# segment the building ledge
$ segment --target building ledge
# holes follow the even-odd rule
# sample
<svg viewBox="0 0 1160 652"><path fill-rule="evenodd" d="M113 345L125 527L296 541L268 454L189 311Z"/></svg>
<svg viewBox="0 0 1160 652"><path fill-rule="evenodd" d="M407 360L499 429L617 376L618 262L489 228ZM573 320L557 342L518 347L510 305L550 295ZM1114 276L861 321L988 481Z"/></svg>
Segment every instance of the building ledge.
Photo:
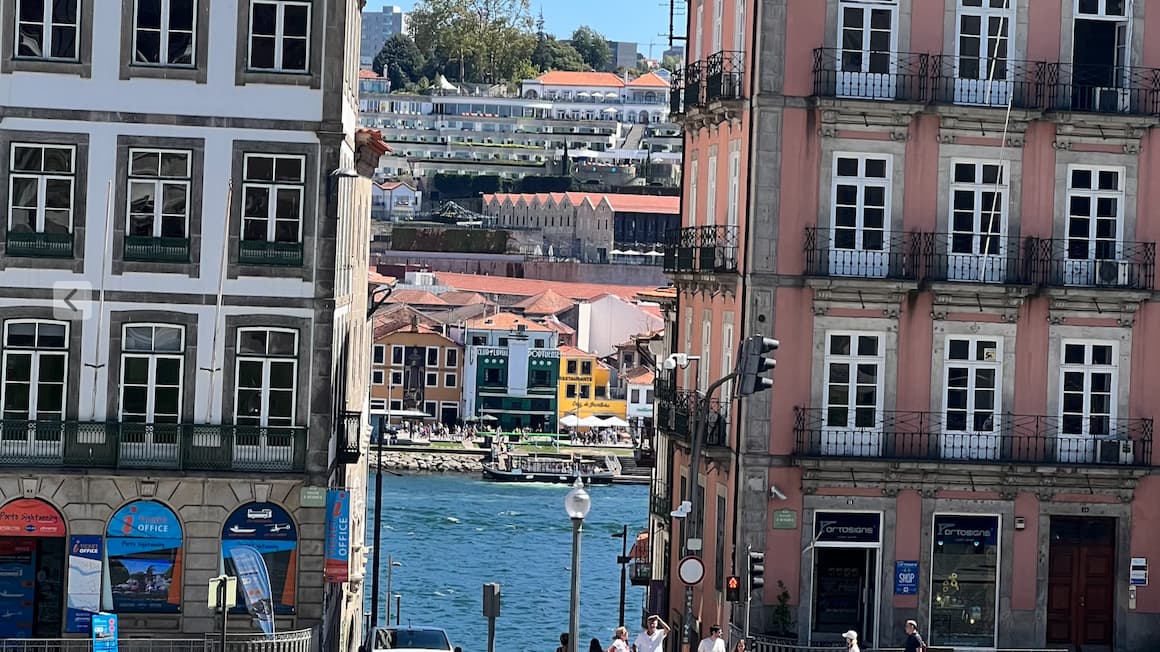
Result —
<svg viewBox="0 0 1160 652"><path fill-rule="evenodd" d="M842 277L811 277L806 279L806 285L814 290L813 303L813 311L815 315L826 315L830 309L835 307L860 309L881 310L884 316L897 319L901 312L902 300L910 293L918 290L919 282L914 280L873 279Z"/></svg>
<svg viewBox="0 0 1160 652"><path fill-rule="evenodd" d="M1049 321L1054 324L1059 324L1068 318L1114 318L1121 327L1130 327L1134 324L1140 305L1151 297L1151 291L1087 287L1045 288L1044 293L1050 300Z"/></svg>
<svg viewBox="0 0 1160 652"><path fill-rule="evenodd" d="M1016 286L993 283L947 282L934 282L929 286L935 297L931 315L935 319L945 319L949 313L961 312L966 313L972 312L1000 314L1005 322L1014 323L1018 317L1019 310L1027 296L1033 292L1030 286Z"/></svg>

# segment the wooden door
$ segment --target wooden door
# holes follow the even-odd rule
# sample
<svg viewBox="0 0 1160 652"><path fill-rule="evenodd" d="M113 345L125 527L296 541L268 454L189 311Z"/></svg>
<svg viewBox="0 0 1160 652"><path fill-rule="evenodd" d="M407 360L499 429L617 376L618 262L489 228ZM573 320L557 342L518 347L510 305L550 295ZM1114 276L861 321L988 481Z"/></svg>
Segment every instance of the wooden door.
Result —
<svg viewBox="0 0 1160 652"><path fill-rule="evenodd" d="M1115 574L1115 519L1052 518L1050 530L1047 643L1073 646L1078 652L1110 649L1113 639Z"/></svg>

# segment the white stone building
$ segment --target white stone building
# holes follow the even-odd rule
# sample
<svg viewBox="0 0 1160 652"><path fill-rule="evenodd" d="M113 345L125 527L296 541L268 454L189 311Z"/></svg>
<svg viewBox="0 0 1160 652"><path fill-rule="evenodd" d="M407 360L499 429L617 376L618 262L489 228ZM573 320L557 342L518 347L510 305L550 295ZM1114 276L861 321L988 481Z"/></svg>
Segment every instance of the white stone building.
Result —
<svg viewBox="0 0 1160 652"><path fill-rule="evenodd" d="M0 638L86 636L86 609L118 613L123 636L197 640L217 627L206 600L207 581L232 566L233 534L268 525L278 542L262 548L274 592L270 599L278 632L314 630L303 635L308 649L355 650L361 642L362 545L348 547L349 564L325 564L327 490L347 490L350 542L363 542L365 466L357 462L363 444L368 370L367 279L370 173L385 147L376 133L357 130L358 0L210 0L143 2L104 0L3 0L0 9L0 196L4 222L0 241L0 549L27 552L41 571L14 584L11 576L0 577L0 593L29 590L36 618L13 618ZM126 535L148 514L171 535L147 570ZM88 586L73 581L78 549L93 550L103 578ZM18 512L39 514L44 528L8 528L4 521ZM241 611L230 622L231 633L259 633Z"/></svg>

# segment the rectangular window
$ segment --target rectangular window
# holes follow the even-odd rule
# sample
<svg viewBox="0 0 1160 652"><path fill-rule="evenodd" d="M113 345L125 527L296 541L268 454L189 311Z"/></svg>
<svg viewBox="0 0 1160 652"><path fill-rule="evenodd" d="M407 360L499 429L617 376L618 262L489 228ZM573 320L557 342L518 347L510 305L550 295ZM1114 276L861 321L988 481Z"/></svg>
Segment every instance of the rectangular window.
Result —
<svg viewBox="0 0 1160 652"><path fill-rule="evenodd" d="M895 37L896 0L842 0L839 5L837 71L837 94L841 97L859 97L871 99L891 99L895 97L897 79L894 73L897 67Z"/></svg>
<svg viewBox="0 0 1160 652"><path fill-rule="evenodd" d="M941 450L943 458L960 459L995 459L999 456L1001 433L999 423L1001 409L1002 342L993 338L958 336L948 336L945 343L944 364L944 424Z"/></svg>
<svg viewBox="0 0 1160 652"><path fill-rule="evenodd" d="M5 323L2 376L0 387L0 403L3 419L18 421L63 421L65 412L65 398L67 394L66 371L68 367L68 324L59 322L10 320ZM31 444L37 438L20 427L10 434L5 428L2 441L27 441Z"/></svg>
<svg viewBox="0 0 1160 652"><path fill-rule="evenodd" d="M1064 269L1064 283L1070 285L1118 284L1119 279L1118 262L1124 258L1122 249L1125 194L1125 169L1119 167L1068 166L1067 223Z"/></svg>
<svg viewBox="0 0 1160 652"><path fill-rule="evenodd" d="M134 19L134 64L193 67L194 61L196 22L196 0L136 0Z"/></svg>
<svg viewBox="0 0 1160 652"><path fill-rule="evenodd" d="M884 364L883 335L876 333L831 331L826 334L824 366L824 418L823 451L828 454L864 456L880 455L883 400L883 370Z"/></svg>
<svg viewBox="0 0 1160 652"><path fill-rule="evenodd" d="M721 51L723 11L723 0L714 0L713 19L712 45L711 52Z"/></svg>
<svg viewBox="0 0 1160 652"><path fill-rule="evenodd" d="M704 223L707 225L713 225L718 222L716 213L717 207L717 190L718 160L716 154L711 154L708 159L708 171L706 191L706 206Z"/></svg>
<svg viewBox="0 0 1160 652"><path fill-rule="evenodd" d="M967 104L1005 105L1013 89L1010 81L1008 52L1010 28L1014 23L1015 3L1008 0L959 0L958 5L955 74L955 102Z"/></svg>
<svg viewBox="0 0 1160 652"><path fill-rule="evenodd" d="M131 148L129 152L128 208L126 236L140 238L187 238L191 176L190 151L180 151Z"/></svg>
<svg viewBox="0 0 1160 652"><path fill-rule="evenodd" d="M435 401L424 401L423 406L423 410L426 415L433 417L438 418L439 415L438 410L438 403Z"/></svg>
<svg viewBox="0 0 1160 652"><path fill-rule="evenodd" d="M535 387L547 387L551 386L551 371L544 369L531 370L529 381L529 385Z"/></svg>
<svg viewBox="0 0 1160 652"><path fill-rule="evenodd" d="M533 343L534 348L544 348L545 346L545 340L541 339L535 339L534 338Z"/></svg>
<svg viewBox="0 0 1160 652"><path fill-rule="evenodd" d="M445 368L454 369L458 367L458 350L454 348L445 348Z"/></svg>
<svg viewBox="0 0 1160 652"><path fill-rule="evenodd" d="M596 386L594 392L595 398L599 399L606 398L607 390L605 386Z"/></svg>
<svg viewBox="0 0 1160 652"><path fill-rule="evenodd" d="M454 373L445 373L443 377L444 377L444 387L450 389L457 387L457 375Z"/></svg>
<svg viewBox="0 0 1160 652"><path fill-rule="evenodd" d="M404 376L402 371L390 371L390 385L397 387L402 387L404 382Z"/></svg>
<svg viewBox="0 0 1160 652"><path fill-rule="evenodd" d="M425 352L426 358L425 363L427 367L432 367L437 368L439 365L439 347L427 347Z"/></svg>
<svg viewBox="0 0 1160 652"><path fill-rule="evenodd" d="M1096 461L1096 440L1111 438L1115 433L1118 362L1118 347L1116 342L1063 340L1060 370L1060 390L1059 408L1060 422L1058 447L1060 462L1086 463Z"/></svg>
<svg viewBox="0 0 1160 652"><path fill-rule="evenodd" d="M298 332L291 330L281 329L245 328L238 331L235 390L235 420L238 425L267 426L294 426L295 417Z"/></svg>
<svg viewBox="0 0 1160 652"><path fill-rule="evenodd" d="M1000 557L999 516L953 515L940 514L934 516L931 573L931 620L929 645L962 648L994 648L998 608L997 577Z"/></svg>
<svg viewBox="0 0 1160 652"><path fill-rule="evenodd" d="M744 39L746 26L745 7L746 0L735 0L734 44L733 49L739 52L746 50Z"/></svg>
<svg viewBox="0 0 1160 652"><path fill-rule="evenodd" d="M948 221L948 242L947 279L952 280L965 280L979 282L1001 282L1005 277L1007 243L1003 235L1006 230L1007 194L1006 165L996 162L966 161L953 161L950 191L950 213Z"/></svg>
<svg viewBox="0 0 1160 652"><path fill-rule="evenodd" d="M10 202L8 232L23 233L66 234L71 233L74 210L74 198L76 167L76 151L74 147L68 146L21 143L12 143L11 150L9 192Z"/></svg>
<svg viewBox="0 0 1160 652"><path fill-rule="evenodd" d="M591 387L588 385L579 385L579 397L582 399L589 399L591 396Z"/></svg>
<svg viewBox="0 0 1160 652"><path fill-rule="evenodd" d="M715 527L716 550L721 552L716 554L715 567L715 590L722 591L723 587L724 577L726 574L725 569L726 547L725 543L726 531L726 498L719 494L716 499Z"/></svg>
<svg viewBox="0 0 1160 652"><path fill-rule="evenodd" d="M632 389L630 392L630 403L636 404L640 403L640 389Z"/></svg>
<svg viewBox="0 0 1160 652"><path fill-rule="evenodd" d="M377 385L385 385L385 371L381 369L372 369L372 384Z"/></svg>
<svg viewBox="0 0 1160 652"><path fill-rule="evenodd" d="M438 387L438 373L434 372L426 372L424 375L424 383L425 387Z"/></svg>
<svg viewBox="0 0 1160 652"><path fill-rule="evenodd" d="M245 154L244 159L242 227L242 240L247 241L290 243L300 243L305 189L305 158L301 155Z"/></svg>
<svg viewBox="0 0 1160 652"><path fill-rule="evenodd" d="M401 399L392 399L389 401L390 405L390 410L396 412L403 410L403 404Z"/></svg>
<svg viewBox="0 0 1160 652"><path fill-rule="evenodd" d="M888 156L849 154L835 154L833 172L832 220L830 238L830 273L837 276L885 277L888 271L890 196L892 158Z"/></svg>
<svg viewBox="0 0 1160 652"><path fill-rule="evenodd" d="M486 336L472 336L471 343L474 346L487 346L487 340Z"/></svg>
<svg viewBox="0 0 1160 652"><path fill-rule="evenodd" d="M311 2L284 0L252 0L250 16L249 53L249 69L273 72L303 73L308 71L310 31L311 27Z"/></svg>
<svg viewBox="0 0 1160 652"><path fill-rule="evenodd" d="M72 61L78 60L79 34L79 0L17 0L15 13L17 24L17 32L15 56L19 58Z"/></svg>
<svg viewBox="0 0 1160 652"><path fill-rule="evenodd" d="M498 337L498 346L503 347L509 346L508 345L508 338L504 337L500 337L499 339Z"/></svg>
<svg viewBox="0 0 1160 652"><path fill-rule="evenodd" d="M499 385L503 385L506 381L502 370L498 368L487 368L485 371L484 384L496 386Z"/></svg>
<svg viewBox="0 0 1160 652"><path fill-rule="evenodd" d="M653 389L648 389L645 393L645 404L651 405L653 402Z"/></svg>
<svg viewBox="0 0 1160 652"><path fill-rule="evenodd" d="M392 345L391 350L391 365L404 365L404 358L405 350L403 346L396 345Z"/></svg>
<svg viewBox="0 0 1160 652"><path fill-rule="evenodd" d="M739 205L741 200L739 183L740 177L740 161L739 140L730 144L729 167L726 225L734 228L738 225Z"/></svg>
<svg viewBox="0 0 1160 652"><path fill-rule="evenodd" d="M701 359L697 367L698 375L697 380L699 389L703 391L707 389L709 382L709 376L711 372L711 353L713 330L713 318L712 311L707 309L702 311L701 336Z"/></svg>
<svg viewBox="0 0 1160 652"><path fill-rule="evenodd" d="M692 162L690 167L689 188L689 206L686 212L688 216L688 226L697 226L697 221L699 166L699 162L697 159L697 152L692 152Z"/></svg>
<svg viewBox="0 0 1160 652"><path fill-rule="evenodd" d="M580 361L580 374L583 376L590 376L592 373L592 361Z"/></svg>
<svg viewBox="0 0 1160 652"><path fill-rule="evenodd" d="M142 423L179 423L181 416L181 399L183 388L184 328L176 326L140 324L124 326L122 344L120 417L122 421Z"/></svg>
<svg viewBox="0 0 1160 652"><path fill-rule="evenodd" d="M387 404L387 399L381 399L372 398L370 401L370 410L377 412L385 412Z"/></svg>
<svg viewBox="0 0 1160 652"><path fill-rule="evenodd" d="M373 364L378 365L383 365L386 361L386 346L377 344L373 346Z"/></svg>
<svg viewBox="0 0 1160 652"><path fill-rule="evenodd" d="M566 373L569 375L577 375L577 360L566 360Z"/></svg>
<svg viewBox="0 0 1160 652"><path fill-rule="evenodd" d="M565 385L565 394L566 398L575 398L577 395L577 388L576 384L570 384Z"/></svg>

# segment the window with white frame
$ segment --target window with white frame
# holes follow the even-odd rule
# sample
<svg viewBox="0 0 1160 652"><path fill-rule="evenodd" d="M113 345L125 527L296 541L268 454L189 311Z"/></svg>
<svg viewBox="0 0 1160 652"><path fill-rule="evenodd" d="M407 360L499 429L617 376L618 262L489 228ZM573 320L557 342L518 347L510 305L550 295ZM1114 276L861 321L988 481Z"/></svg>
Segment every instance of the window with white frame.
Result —
<svg viewBox="0 0 1160 652"><path fill-rule="evenodd" d="M729 170L726 223L727 226L736 227L738 223L740 196L740 140L734 140L729 147Z"/></svg>
<svg viewBox="0 0 1160 652"><path fill-rule="evenodd" d="M8 227L10 232L27 233L65 234L71 232L75 207L76 157L75 147L71 146L28 143L13 143L11 147L11 158L9 174L9 194L10 202Z"/></svg>
<svg viewBox="0 0 1160 652"><path fill-rule="evenodd" d="M734 39L733 50L740 52L745 50L745 40L746 0L735 0L734 7L735 11L734 34Z"/></svg>
<svg viewBox="0 0 1160 652"><path fill-rule="evenodd" d="M310 34L311 28L311 3L306 1L280 0L250 0L249 69L276 72L304 73L308 71Z"/></svg>
<svg viewBox="0 0 1160 652"><path fill-rule="evenodd" d="M1004 87L992 84L990 93L993 97L988 97L987 86L978 82L989 80L1001 82L1008 79L1009 36L1014 18L1015 2L1011 0L959 0L957 8L957 47L956 76L958 80L972 80L976 83L969 86L960 83L959 98L972 103L984 102L989 104L1007 100L1004 94L996 93ZM965 92L978 97L964 97Z"/></svg>
<svg viewBox="0 0 1160 652"><path fill-rule="evenodd" d="M1113 423L1116 417L1117 357L1118 347L1116 342L1063 340L1062 345L1062 355L1060 367L1060 432L1065 437L1107 437L1113 435Z"/></svg>
<svg viewBox="0 0 1160 652"><path fill-rule="evenodd" d="M63 421L65 412L65 398L67 394L68 344L68 324L62 322L10 320L4 323L2 382L0 386L0 414L4 420L31 421ZM15 439L24 441L28 435L23 429L17 429L13 434ZM5 429L2 439L8 442L10 433Z"/></svg>
<svg viewBox="0 0 1160 652"><path fill-rule="evenodd" d="M1073 165L1068 167L1067 205L1066 258L1071 261L1120 260L1125 193L1125 170L1121 167L1104 167ZM1069 282L1083 283L1087 280L1075 277L1090 269L1089 265L1068 266Z"/></svg>
<svg viewBox="0 0 1160 652"><path fill-rule="evenodd" d="M438 402L434 401L424 401L423 405L423 409L424 413L428 415L437 419L439 415L438 406Z"/></svg>
<svg viewBox="0 0 1160 652"><path fill-rule="evenodd" d="M722 48L722 33L723 11L723 0L714 0L713 19L713 27L711 52L719 52Z"/></svg>
<svg viewBox="0 0 1160 652"><path fill-rule="evenodd" d="M892 72L896 69L895 53L895 24L897 0L841 0L839 7L838 35L839 51L839 69L841 73L861 73L884 74ZM839 85L843 81L840 74Z"/></svg>
<svg viewBox="0 0 1160 652"><path fill-rule="evenodd" d="M837 275L884 276L886 272L891 194L891 177L892 157L885 155L851 154L837 153L833 158L833 205L831 238L831 271Z"/></svg>
<svg viewBox="0 0 1160 652"><path fill-rule="evenodd" d="M381 369L372 369L372 385L385 385L385 370Z"/></svg>
<svg viewBox="0 0 1160 652"><path fill-rule="evenodd" d="M725 321L722 325L721 344L721 349L720 376L725 377L733 371L734 357L734 326L732 321ZM732 382L727 382L722 386L720 394L723 398L731 396Z"/></svg>
<svg viewBox="0 0 1160 652"><path fill-rule="evenodd" d="M831 331L826 333L824 406L826 427L837 428L879 428L880 414L883 408L883 386L884 364L883 337L880 333Z"/></svg>
<svg viewBox="0 0 1160 652"><path fill-rule="evenodd" d="M404 376L402 371L390 371L390 383L392 386L401 387L403 386Z"/></svg>
<svg viewBox="0 0 1160 652"><path fill-rule="evenodd" d="M183 388L184 328L180 326L151 324L131 324L124 326L122 343L120 416L122 421L142 423L177 423L180 419Z"/></svg>
<svg viewBox="0 0 1160 652"><path fill-rule="evenodd" d="M945 392L944 415L944 428L946 432L991 433L998 432L998 416L1001 412L1002 342L996 338L954 335L946 337L944 355L944 380Z"/></svg>
<svg viewBox="0 0 1160 652"><path fill-rule="evenodd" d="M191 175L191 154L187 151L132 148L129 151L128 210L126 235L134 237L173 238L187 238Z"/></svg>
<svg viewBox="0 0 1160 652"><path fill-rule="evenodd" d="M293 243L301 242L305 184L305 157L295 155L246 154L244 158L242 240Z"/></svg>
<svg viewBox="0 0 1160 652"><path fill-rule="evenodd" d="M1008 195L1006 165L998 162L955 160L951 164L950 209L948 224L948 280L1002 281L1006 240L1002 237L1006 230Z"/></svg>
<svg viewBox="0 0 1160 652"><path fill-rule="evenodd" d="M71 61L78 60L80 18L79 13L80 0L15 0L16 33L15 56L19 58Z"/></svg>
<svg viewBox="0 0 1160 652"><path fill-rule="evenodd" d="M387 405L387 399L373 398L370 401L370 410L377 412L385 412Z"/></svg>
<svg viewBox="0 0 1160 652"><path fill-rule="evenodd" d="M688 216L688 226L697 226L698 191L699 173L699 162L695 151L692 156L693 159L690 167L689 188L689 206L686 212Z"/></svg>
<svg viewBox="0 0 1160 652"><path fill-rule="evenodd" d="M375 344L373 347L373 364L378 365L382 365L386 363L386 345Z"/></svg>
<svg viewBox="0 0 1160 652"><path fill-rule="evenodd" d="M706 208L704 221L706 225L713 225L718 222L716 213L717 205L717 189L718 159L716 154L711 154L708 159L708 174L706 190Z"/></svg>
<svg viewBox="0 0 1160 652"><path fill-rule="evenodd" d="M194 65L196 22L196 0L135 0L135 9L133 34L134 64L189 67Z"/></svg>
<svg viewBox="0 0 1160 652"><path fill-rule="evenodd" d="M458 350L452 347L445 348L445 367L452 369L457 368L458 364Z"/></svg>
<svg viewBox="0 0 1160 652"><path fill-rule="evenodd" d="M425 372L424 377L424 387L438 387L438 373L434 372Z"/></svg>
<svg viewBox="0 0 1160 652"><path fill-rule="evenodd" d="M238 330L238 338L235 376L235 418L238 425L270 427L278 426L285 427L295 425L298 334L295 330L272 328L244 328Z"/></svg>
<svg viewBox="0 0 1160 652"><path fill-rule="evenodd" d="M391 365L400 365L404 364L405 350L403 346L397 345L392 345L391 350Z"/></svg>
<svg viewBox="0 0 1160 652"><path fill-rule="evenodd" d="M702 311L700 361L697 366L698 370L698 386L703 392L707 389L709 382L709 375L711 371L711 353L713 329L713 316L711 310L706 309Z"/></svg>
<svg viewBox="0 0 1160 652"><path fill-rule="evenodd" d="M457 387L457 377L455 373L444 373L444 387L451 389Z"/></svg>
<svg viewBox="0 0 1160 652"><path fill-rule="evenodd" d="M425 356L425 366L436 368L439 366L439 347L426 347Z"/></svg>

